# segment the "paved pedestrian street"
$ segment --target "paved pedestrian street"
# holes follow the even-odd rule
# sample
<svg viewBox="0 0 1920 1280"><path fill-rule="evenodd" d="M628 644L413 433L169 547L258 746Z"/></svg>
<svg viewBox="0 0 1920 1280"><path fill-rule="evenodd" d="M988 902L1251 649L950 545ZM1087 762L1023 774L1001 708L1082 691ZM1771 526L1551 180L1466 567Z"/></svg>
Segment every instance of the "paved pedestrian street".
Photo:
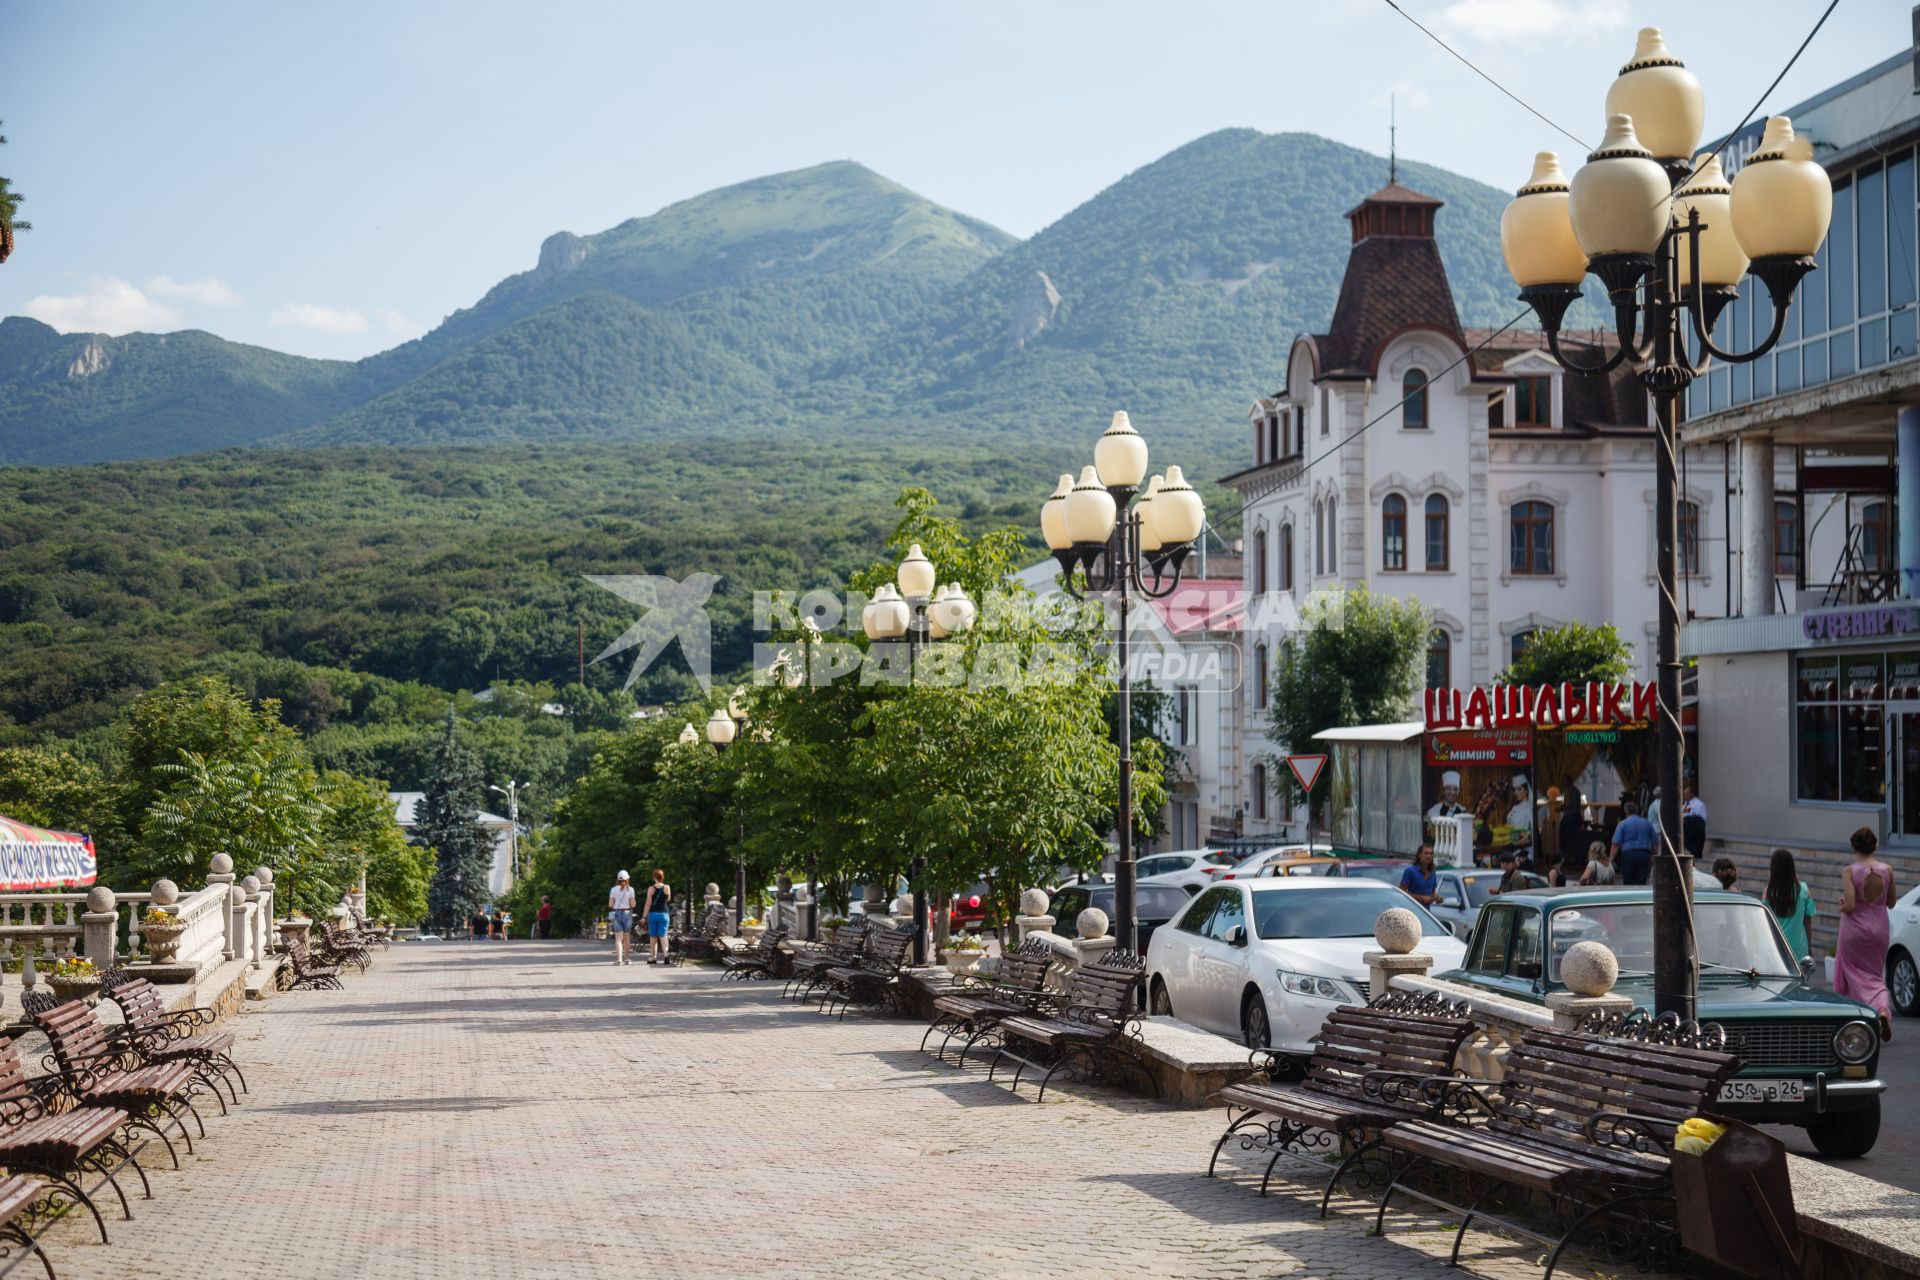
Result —
<svg viewBox="0 0 1920 1280"><path fill-rule="evenodd" d="M1305 1194L1260 1198L1249 1180L1202 1177L1222 1113L1172 1109L1105 1089L1064 1088L1037 1105L917 1053L917 1024L855 1013L841 1023L778 1000L778 984L723 984L712 969L617 968L590 943L399 944L340 992L287 992L233 1021L252 1094L231 1117L209 1116L209 1135L181 1171L155 1170L155 1202L135 1204L135 1222L110 1222L114 1244L103 1248L74 1220L53 1228L48 1245L61 1277L288 1276L339 1277L817 1276L942 1277L1440 1276L1451 1232L1398 1215L1385 1241L1366 1236L1372 1216L1355 1210L1322 1224ZM1467 1246L1475 1274L1537 1277L1540 1249L1475 1232Z"/></svg>

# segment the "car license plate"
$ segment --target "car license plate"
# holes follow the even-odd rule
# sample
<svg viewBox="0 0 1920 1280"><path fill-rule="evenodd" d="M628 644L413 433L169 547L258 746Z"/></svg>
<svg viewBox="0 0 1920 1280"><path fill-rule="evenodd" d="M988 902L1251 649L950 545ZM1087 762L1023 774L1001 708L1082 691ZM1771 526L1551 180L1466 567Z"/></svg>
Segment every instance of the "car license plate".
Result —
<svg viewBox="0 0 1920 1280"><path fill-rule="evenodd" d="M1799 1079L1736 1079L1722 1085L1718 1100L1723 1103L1801 1102L1804 1098L1804 1082Z"/></svg>

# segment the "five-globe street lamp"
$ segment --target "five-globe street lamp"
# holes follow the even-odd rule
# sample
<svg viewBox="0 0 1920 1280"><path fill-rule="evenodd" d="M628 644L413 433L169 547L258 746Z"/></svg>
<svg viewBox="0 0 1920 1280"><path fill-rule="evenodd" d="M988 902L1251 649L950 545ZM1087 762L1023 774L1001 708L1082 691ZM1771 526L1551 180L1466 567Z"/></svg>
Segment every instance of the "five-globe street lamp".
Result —
<svg viewBox="0 0 1920 1280"><path fill-rule="evenodd" d="M1065 473L1040 512L1043 537L1061 567L1064 588L1078 600L1086 593L1113 594L1117 607L1119 793L1113 929L1120 949L1137 952L1135 867L1133 849L1132 755L1128 639L1130 595L1159 600L1171 594L1180 584L1183 568L1206 524L1204 504L1175 465L1148 480L1148 446L1121 410L1095 445L1093 464L1083 468L1078 482Z"/></svg>
<svg viewBox="0 0 1920 1280"><path fill-rule="evenodd" d="M706 724L706 737L717 753L723 753L735 741L739 727L747 718L746 708L741 700L740 691L736 690L729 698L727 705L713 710ZM736 898L737 908L736 929L745 923L746 917L746 871L744 859L744 817L740 819L736 847Z"/></svg>
<svg viewBox="0 0 1920 1280"><path fill-rule="evenodd" d="M1653 27L1640 31L1636 51L1606 93L1607 129L1600 146L1568 182L1553 152L1539 153L1532 175L1505 211L1500 228L1504 258L1525 300L1539 315L1553 358L1571 373L1603 374L1628 361L1655 406L1658 736L1661 853L1653 867L1655 1008L1690 1020L1696 1013L1697 966L1690 906L1692 858L1681 847L1680 616L1676 596L1676 424L1680 396L1711 361L1746 362L1765 356L1781 337L1794 293L1826 235L1832 212L1832 183L1786 117L1770 117L1758 148L1728 184L1714 155L1693 164L1706 117L1702 88ZM1619 349L1602 363L1580 364L1560 348L1560 323L1589 272L1601 279L1613 308ZM1715 322L1749 272L1767 286L1774 314L1769 336L1746 354L1724 351L1711 340ZM1681 317L1689 317L1695 354L1689 354Z"/></svg>
<svg viewBox="0 0 1920 1280"><path fill-rule="evenodd" d="M913 543L896 570L895 583L882 584L861 611L864 634L873 642L896 642L904 638L907 645L907 678L911 684L918 646L960 635L971 627L976 616L976 605L958 583L937 584L938 572L918 543ZM928 913L924 881L925 858L917 855L911 859L913 908L915 917L913 948L915 965L923 965L928 961L927 932Z"/></svg>

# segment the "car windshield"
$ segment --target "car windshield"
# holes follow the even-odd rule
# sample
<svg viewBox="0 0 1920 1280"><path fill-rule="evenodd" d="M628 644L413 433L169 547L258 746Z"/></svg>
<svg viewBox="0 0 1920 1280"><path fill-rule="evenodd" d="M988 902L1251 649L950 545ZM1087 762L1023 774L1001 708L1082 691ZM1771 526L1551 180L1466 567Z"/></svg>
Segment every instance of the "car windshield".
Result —
<svg viewBox="0 0 1920 1280"><path fill-rule="evenodd" d="M1376 881L1381 881L1397 886L1408 863L1348 862L1343 870L1347 878L1359 878Z"/></svg>
<svg viewBox="0 0 1920 1280"><path fill-rule="evenodd" d="M1370 937L1380 913L1394 906L1409 909L1421 920L1425 936L1443 935L1449 932L1395 888L1370 884L1315 890L1278 890L1256 891L1253 896L1254 934L1263 939Z"/></svg>
<svg viewBox="0 0 1920 1280"><path fill-rule="evenodd" d="M1763 903L1756 899L1749 902L1695 902L1693 912L1698 956L1703 973L1734 973L1773 977L1797 977L1800 970L1788 953ZM1649 975L1653 968L1653 904L1649 901L1564 907L1552 912L1551 926L1553 978L1558 981L1561 958L1574 943L1591 940L1602 943L1615 953L1623 975Z"/></svg>

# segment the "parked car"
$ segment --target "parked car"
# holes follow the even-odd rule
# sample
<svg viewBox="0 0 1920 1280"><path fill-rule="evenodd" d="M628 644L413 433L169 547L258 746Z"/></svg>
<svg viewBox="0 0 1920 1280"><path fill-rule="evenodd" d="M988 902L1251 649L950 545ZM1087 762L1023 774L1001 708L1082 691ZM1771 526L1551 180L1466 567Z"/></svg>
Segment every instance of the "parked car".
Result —
<svg viewBox="0 0 1920 1280"><path fill-rule="evenodd" d="M1214 883L1215 879L1233 865L1233 857L1225 851L1202 849L1147 855L1136 862L1136 880L1141 883L1168 884L1179 886L1191 895Z"/></svg>
<svg viewBox="0 0 1920 1280"><path fill-rule="evenodd" d="M1350 879L1365 879L1383 882L1398 887L1404 868L1412 865L1410 861L1368 858L1344 860L1343 876Z"/></svg>
<svg viewBox="0 0 1920 1280"><path fill-rule="evenodd" d="M1102 880L1071 882L1053 890L1050 912L1056 919L1055 932L1067 937L1077 936L1077 918L1088 906L1103 910L1111 923L1114 915L1115 886ZM1145 954L1155 933L1191 899L1183 889L1169 884L1136 884L1136 942L1140 953Z"/></svg>
<svg viewBox="0 0 1920 1280"><path fill-rule="evenodd" d="M1325 855L1316 855L1275 859L1267 864L1261 873L1263 877L1313 876L1339 878L1344 876L1344 864L1342 859Z"/></svg>
<svg viewBox="0 0 1920 1280"><path fill-rule="evenodd" d="M1879 1132L1883 1083L1875 1076L1880 1043L1875 1011L1850 999L1812 987L1764 903L1753 895L1704 890L1695 895L1693 909L1699 964L1698 1017L1725 1027L1729 1049L1743 1059L1742 1069L1721 1089L1717 1108L1735 1117L1759 1123L1801 1124L1820 1153L1832 1157L1862 1156L1872 1148ZM1616 990L1642 1007L1652 1007L1653 905L1651 888L1606 886L1521 891L1499 896L1483 907L1461 968L1437 976L1530 1002L1543 1004L1548 993L1561 990L1560 961L1574 941L1598 940L1613 950L1621 968Z"/></svg>
<svg viewBox="0 0 1920 1280"><path fill-rule="evenodd" d="M1441 924L1393 886L1312 875L1235 881L1202 891L1168 926L1157 931L1146 956L1150 1008L1212 1031L1304 1059L1329 1012L1343 1004L1364 1004L1371 993L1363 953L1379 948L1372 931L1381 912L1394 907L1411 909L1423 925L1422 951L1434 956L1438 968L1457 964L1465 949Z"/></svg>
<svg viewBox="0 0 1920 1280"><path fill-rule="evenodd" d="M1499 869L1445 868L1438 871L1438 900L1428 909L1462 941L1468 937L1484 904L1494 896L1504 874ZM1545 877L1531 873L1521 873L1528 888L1544 888L1547 884Z"/></svg>
<svg viewBox="0 0 1920 1280"><path fill-rule="evenodd" d="M1219 879L1223 881L1260 876L1272 861L1326 855L1332 853L1329 847L1304 844L1287 844L1264 849L1237 862L1222 873Z"/></svg>
<svg viewBox="0 0 1920 1280"><path fill-rule="evenodd" d="M1889 948L1887 958L1887 983L1894 1011L1905 1016L1920 1016L1920 886L1916 886L1898 899L1891 913Z"/></svg>

